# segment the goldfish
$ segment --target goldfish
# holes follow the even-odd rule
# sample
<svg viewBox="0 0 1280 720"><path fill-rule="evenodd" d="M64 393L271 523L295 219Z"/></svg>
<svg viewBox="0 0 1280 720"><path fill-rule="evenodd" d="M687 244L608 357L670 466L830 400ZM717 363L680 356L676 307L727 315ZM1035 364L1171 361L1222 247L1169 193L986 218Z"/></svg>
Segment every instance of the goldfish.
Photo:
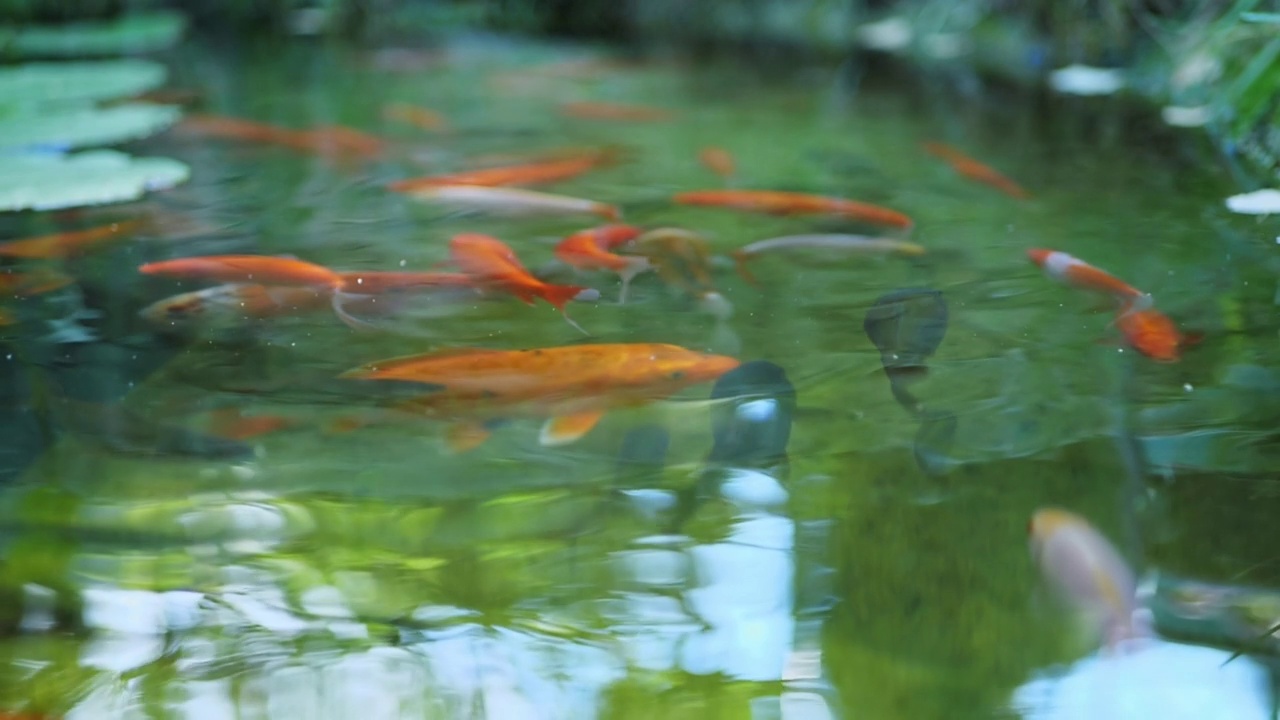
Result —
<svg viewBox="0 0 1280 720"><path fill-rule="evenodd" d="M1135 622L1134 614L1137 607L1135 577L1125 561L1106 538L1081 517L1065 510L1054 508L1043 508L1035 512L1028 526L1031 554L1045 578L1063 598L1092 622L1108 648L1114 648L1120 641L1141 637L1144 633Z"/></svg>
<svg viewBox="0 0 1280 720"><path fill-rule="evenodd" d="M302 132L314 152L327 155L346 155L369 159L380 155L386 150L386 143L382 139L355 129L342 126L323 126Z"/></svg>
<svg viewBox="0 0 1280 720"><path fill-rule="evenodd" d="M973 180L986 184L999 190L1012 197L1019 199L1026 199L1030 197L1027 191L1012 180L990 167L983 164L944 144L935 142L927 142L922 145L925 151L948 162L957 173Z"/></svg>
<svg viewBox="0 0 1280 720"><path fill-rule="evenodd" d="M757 279L746 269L746 262L762 252L784 250L818 250L835 252L898 253L908 255L921 255L926 252L923 247L915 243L886 238L875 238L856 235L832 234L815 234L786 236L758 241L738 249L731 254L736 264L738 272L744 279L753 284L758 284Z"/></svg>
<svg viewBox="0 0 1280 720"><path fill-rule="evenodd" d="M430 288L476 288L476 281L471 276L461 273L384 271L344 271L339 273L344 282L343 291L355 294L378 294L399 290Z"/></svg>
<svg viewBox="0 0 1280 720"><path fill-rule="evenodd" d="M679 204L718 207L781 215L799 215L806 214L831 215L871 223L904 228L912 227L913 222L909 217L897 211L866 203L840 198L789 192L754 190L700 190L680 193L674 195L674 201Z"/></svg>
<svg viewBox="0 0 1280 720"><path fill-rule="evenodd" d="M490 236L472 233L455 235L450 241L450 254L452 262L483 285L511 293L527 304L534 305L534 298L540 297L560 311L571 325L585 333L583 329L565 314L565 305L588 289L576 286L548 284L535 277L523 266L510 248L499 240Z"/></svg>
<svg viewBox="0 0 1280 720"><path fill-rule="evenodd" d="M662 121L671 119L672 113L664 109L634 105L600 102L584 102L563 103L560 107L561 114L569 117L583 119L621 121L639 122Z"/></svg>
<svg viewBox="0 0 1280 720"><path fill-rule="evenodd" d="M1077 288L1106 294L1123 303L1136 303L1137 309L1144 309L1152 304L1150 296L1131 286L1114 276L1064 252L1041 249L1029 249L1026 255L1052 279Z"/></svg>
<svg viewBox="0 0 1280 720"><path fill-rule="evenodd" d="M19 273L3 268L0 272L0 295L7 295L15 297L23 297L45 293L64 287L73 283L75 278L57 271L44 269Z"/></svg>
<svg viewBox="0 0 1280 720"><path fill-rule="evenodd" d="M1199 335L1184 335L1168 317L1154 308L1129 308L1118 313L1115 321L1129 345L1142 354L1159 362L1170 363L1179 361L1182 348L1200 341Z"/></svg>
<svg viewBox="0 0 1280 720"><path fill-rule="evenodd" d="M331 307L342 322L355 329L369 328L370 324L352 317L342 308L347 296L344 276L325 267L292 258L248 255L222 255L193 257L144 264L138 268L142 274L159 275L181 279L209 280L225 283L257 282L270 285L300 286L325 289L330 293Z"/></svg>
<svg viewBox="0 0 1280 720"><path fill-rule="evenodd" d="M556 256L567 264L580 269L606 269L617 273L621 280L618 304L625 303L630 283L634 276L652 267L647 258L640 256L625 256L612 253L610 249L630 241L641 234L641 230L633 226L613 224L601 226L574 233L558 244L555 249Z"/></svg>
<svg viewBox="0 0 1280 720"><path fill-rule="evenodd" d="M705 147L699 153L698 158L703 165L723 178L728 179L734 175L736 168L734 158L728 151L718 147Z"/></svg>
<svg viewBox="0 0 1280 720"><path fill-rule="evenodd" d="M410 192L422 188L463 185L488 187L516 185L530 185L552 183L572 178L613 162L614 153L607 151L599 151L594 153L525 163L503 167L495 167L447 174L406 179L390 183L387 188L396 192Z"/></svg>
<svg viewBox="0 0 1280 720"><path fill-rule="evenodd" d="M207 115L189 115L179 124L182 130L219 138L279 145L300 151L328 155L350 155L367 158L380 154L385 148L384 142L374 136L349 128L338 126L328 126L307 130L297 130L241 119Z"/></svg>
<svg viewBox="0 0 1280 720"><path fill-rule="evenodd" d="M138 312L143 319L160 327L176 330L192 330L198 326L219 327L237 326L245 321L261 320L282 315L316 310L329 306L330 302L322 292L312 287L275 286L247 283L230 283L195 291L182 293L156 301Z"/></svg>
<svg viewBox="0 0 1280 720"><path fill-rule="evenodd" d="M183 118L179 126L180 130L206 136L226 139L282 145L298 150L308 151L313 150L314 140L305 132L242 119L209 115L191 114Z"/></svg>
<svg viewBox="0 0 1280 720"><path fill-rule="evenodd" d="M244 415L240 408L226 407L213 411L210 415L209 429L215 436L232 440L246 440L293 427L298 423L293 419L277 415Z"/></svg>
<svg viewBox="0 0 1280 720"><path fill-rule="evenodd" d="M384 119L395 121L411 125L420 129L432 131L445 131L449 129L449 123L443 115L432 110L402 103L395 103L383 107L382 114Z"/></svg>
<svg viewBox="0 0 1280 720"><path fill-rule="evenodd" d="M637 343L633 344L593 344L510 351L462 349L383 360L344 373L341 377L374 380L395 380L422 383L432 388L420 398L412 399L403 407L430 417L454 422L447 435L448 446L459 452L476 447L488 437L495 422L512 417L547 418L538 438L544 447L569 444L585 436L610 409L642 405L673 394L686 387L715 379L738 366L739 361L731 357L699 353L674 345Z"/></svg>
<svg viewBox="0 0 1280 720"><path fill-rule="evenodd" d="M621 213L617 206L574 197L518 189L463 185L447 185L416 188L404 192L417 201L439 204L463 210L501 215L538 215L593 214L615 222L621 220Z"/></svg>
<svg viewBox="0 0 1280 720"><path fill-rule="evenodd" d="M0 243L0 256L28 259L62 259L79 254L97 245L134 233L143 225L141 220L128 220L82 230L58 233Z"/></svg>

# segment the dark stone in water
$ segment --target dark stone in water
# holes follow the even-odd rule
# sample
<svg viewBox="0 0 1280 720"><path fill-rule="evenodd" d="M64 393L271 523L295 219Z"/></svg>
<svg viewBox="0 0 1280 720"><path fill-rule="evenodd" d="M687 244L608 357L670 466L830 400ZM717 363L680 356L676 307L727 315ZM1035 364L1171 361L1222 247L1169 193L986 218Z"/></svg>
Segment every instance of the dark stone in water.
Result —
<svg viewBox="0 0 1280 720"><path fill-rule="evenodd" d="M617 458L617 472L618 476L652 475L661 470L665 465L670 439L668 431L660 425L643 425L632 429L624 436Z"/></svg>
<svg viewBox="0 0 1280 720"><path fill-rule="evenodd" d="M707 460L713 463L737 466L763 466L785 461L796 402L795 391L782 368L768 361L750 361L722 376L713 387L711 399L732 399L715 407L712 412L713 447Z"/></svg>
<svg viewBox="0 0 1280 720"><path fill-rule="evenodd" d="M926 359L936 351L945 336L948 324L948 310L941 292L926 288L909 288L892 292L879 297L866 314L863 327L867 335L880 351L883 365L888 373L902 372L912 368L924 369Z"/></svg>

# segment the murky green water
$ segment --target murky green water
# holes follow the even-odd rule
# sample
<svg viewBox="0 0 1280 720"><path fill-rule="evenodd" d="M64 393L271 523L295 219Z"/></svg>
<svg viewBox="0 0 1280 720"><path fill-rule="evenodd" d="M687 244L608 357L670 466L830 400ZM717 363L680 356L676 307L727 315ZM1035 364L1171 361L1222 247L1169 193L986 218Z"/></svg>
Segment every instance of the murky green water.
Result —
<svg viewBox="0 0 1280 720"><path fill-rule="evenodd" d="M1071 663L1092 650L1042 590L1026 551L1026 522L1036 507L1061 504L1089 518L1148 571L1247 588L1280 587L1274 519L1280 506L1275 221L1229 218L1220 200L1235 189L1227 169L1194 138L1172 136L1114 100L1063 101L979 91L971 77L919 78L876 67L794 70L726 64L700 70L668 61L598 69L584 77L529 70L585 52L472 38L393 71L386 54L301 47L179 52L173 85L206 90L206 111L295 127L340 123L385 136L394 144L385 161L353 167L280 149L169 134L146 144L195 167L192 183L154 200L153 206L216 231L122 243L73 262L99 340L75 345L49 343L38 319L10 329L15 457L49 447L1 489L4 609L0 611L0 706L82 718L593 718L1009 718L1013 690L1057 663ZM146 260L221 252L286 253L341 269L425 269L445 259L450 235L473 230L506 239L533 269L550 268L553 243L585 222L448 216L383 190L386 180L463 168L476 155L620 143L630 162L554 186L554 191L622 204L629 223L686 227L706 234L718 254L765 237L849 226L670 205L672 192L721 185L695 158L707 144L731 149L740 165L737 186L828 193L884 204L912 215L925 258L757 259L758 288L718 264L714 280L735 311L722 322L651 274L636 280L632 302L618 307L612 275L584 276L606 300L571 305L572 316L600 342L665 342L779 364L798 393L787 464L753 475L727 468L704 474L712 437L707 403L673 402L612 414L583 441L558 449L539 447L535 422L513 421L472 454L445 454L439 423L397 423L335 433L331 422L365 411L333 386L334 375L370 360L452 346L524 348L585 340L549 307L506 300L443 307L413 303L383 319L385 334L355 334L325 312L277 319L253 332L164 339L135 316L143 305L187 287L135 274ZM1177 364L1159 365L1118 347L1110 319L1081 294L1046 281L1023 255L1030 246L1067 250L1153 293L1164 311L1208 338ZM862 321L877 296L913 286L940 290L951 314L947 335L911 393L931 411L955 415L955 433L929 432L894 397ZM92 410L119 401L133 413L199 428L198 415L223 403L297 419L298 426L253 439L252 460L125 454L100 442L120 421ZM922 139L946 140L1019 180L1035 197L1023 204L962 178L918 148ZM573 99L639 103L672 110L669 122L629 123L563 119L555 107ZM628 431L657 425L671 437L664 467L618 464ZM444 112L456 130L437 135L381 120L380 108L398 100ZM1207 639L1247 638L1280 620L1280 601L1260 595L1239 602L1250 622ZM659 507L707 485L717 479L678 523ZM30 377L55 417L25 412ZM14 237L50 229L14 220L6 228ZM699 386L679 399L705 400L711 386Z"/></svg>

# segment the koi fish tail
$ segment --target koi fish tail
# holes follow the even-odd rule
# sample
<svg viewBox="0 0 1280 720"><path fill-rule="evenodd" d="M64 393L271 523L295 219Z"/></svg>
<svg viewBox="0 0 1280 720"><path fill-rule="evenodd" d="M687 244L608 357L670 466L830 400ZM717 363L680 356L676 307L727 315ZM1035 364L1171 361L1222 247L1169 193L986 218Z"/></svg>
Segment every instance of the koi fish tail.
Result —
<svg viewBox="0 0 1280 720"><path fill-rule="evenodd" d="M558 310L563 312L567 303L577 298L586 288L578 286L566 285L545 285L540 292L542 298Z"/></svg>
<svg viewBox="0 0 1280 720"><path fill-rule="evenodd" d="M747 261L751 259L751 254L739 250L731 253L737 273L747 282L752 285L759 287L760 285L758 278L751 273L747 267Z"/></svg>
<svg viewBox="0 0 1280 720"><path fill-rule="evenodd" d="M344 308L344 304L352 297L364 297L335 290L332 294L331 306L338 318L346 325L354 330L363 331L377 331L382 330L377 325L358 319L347 312Z"/></svg>

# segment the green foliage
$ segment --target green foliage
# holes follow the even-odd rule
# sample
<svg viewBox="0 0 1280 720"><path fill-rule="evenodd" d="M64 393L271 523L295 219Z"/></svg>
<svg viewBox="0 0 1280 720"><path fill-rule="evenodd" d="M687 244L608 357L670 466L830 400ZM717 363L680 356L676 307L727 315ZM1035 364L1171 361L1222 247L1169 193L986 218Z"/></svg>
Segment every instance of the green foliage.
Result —
<svg viewBox="0 0 1280 720"><path fill-rule="evenodd" d="M186 24L184 16L171 12L158 12L131 16L108 22L84 22L51 26L0 26L0 51L25 57L76 57L151 52L172 46L182 37Z"/></svg>
<svg viewBox="0 0 1280 720"><path fill-rule="evenodd" d="M186 180L190 169L183 163L165 158L132 158L122 153L108 150L98 150L66 155L21 155L8 159L0 167L0 210L45 210L128 201L141 197L145 192L170 188Z"/></svg>
<svg viewBox="0 0 1280 720"><path fill-rule="evenodd" d="M66 111L44 112L22 112L0 117L0 151L29 147L69 149L112 144L143 138L165 129L177 122L181 114L176 107L142 104L134 104L107 108L83 107Z"/></svg>
<svg viewBox="0 0 1280 720"><path fill-rule="evenodd" d="M10 106L99 101L135 95L159 87L164 81L167 73L164 66L148 60L124 59L84 62L46 63L31 63L0 69L0 103Z"/></svg>

